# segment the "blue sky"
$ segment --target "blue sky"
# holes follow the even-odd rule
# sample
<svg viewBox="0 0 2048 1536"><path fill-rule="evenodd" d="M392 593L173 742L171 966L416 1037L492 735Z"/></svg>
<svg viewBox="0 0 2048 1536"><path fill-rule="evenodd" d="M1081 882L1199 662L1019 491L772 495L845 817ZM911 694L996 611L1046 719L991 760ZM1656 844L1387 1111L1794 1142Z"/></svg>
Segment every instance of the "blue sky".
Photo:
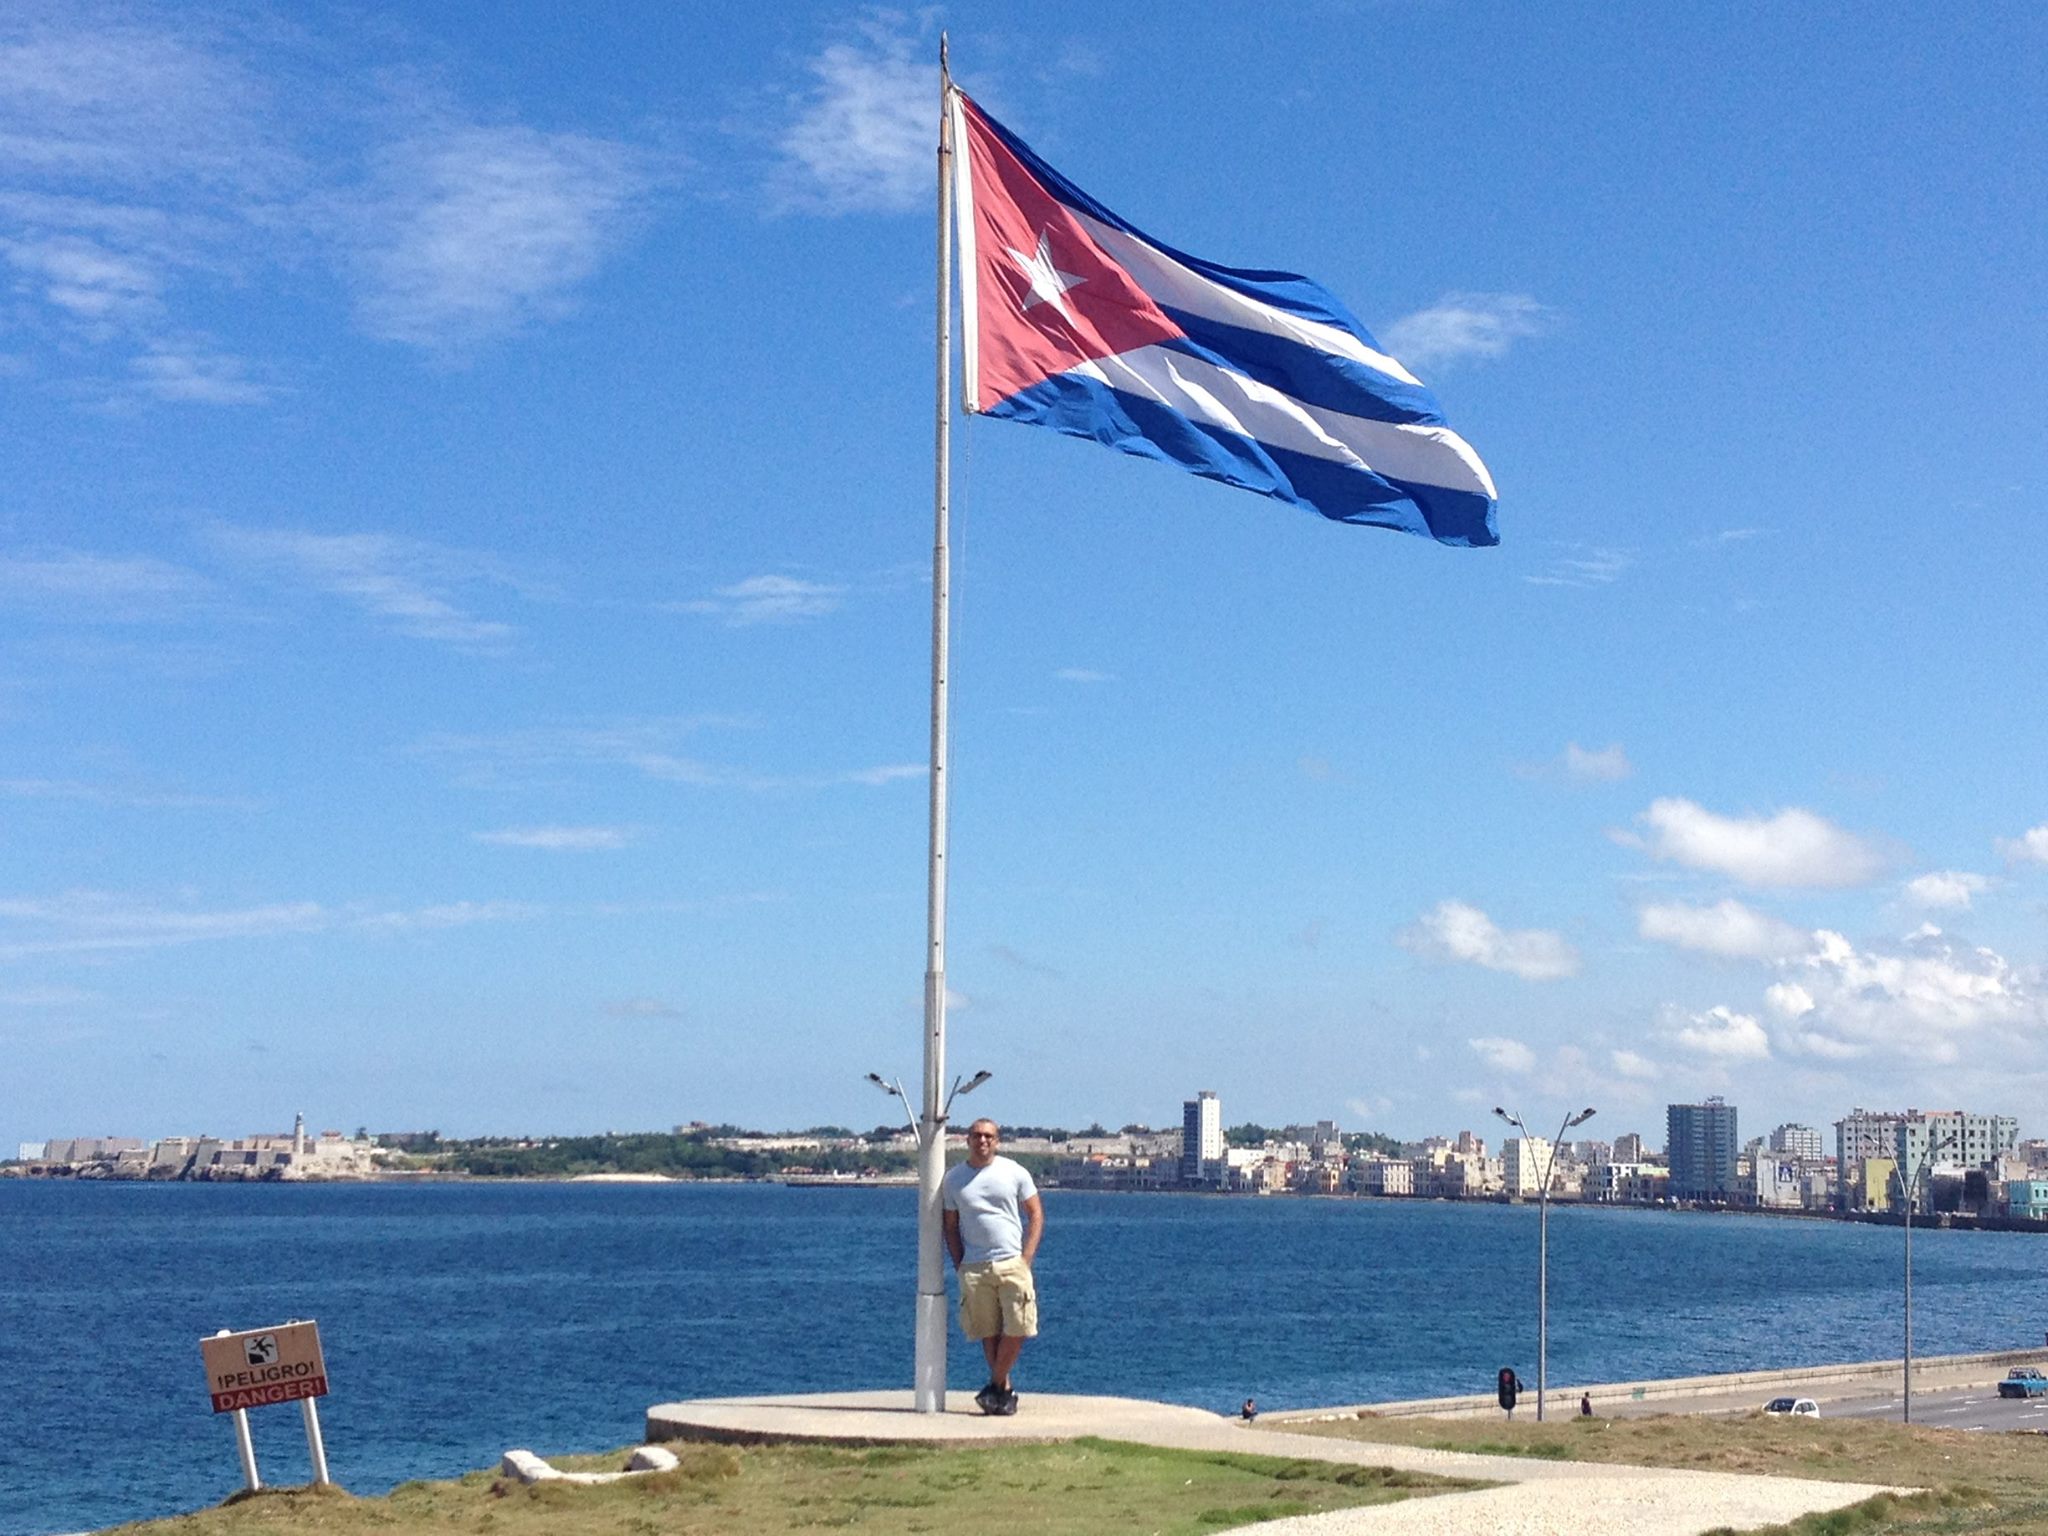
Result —
<svg viewBox="0 0 2048 1536"><path fill-rule="evenodd" d="M1157 236L1216 260L1314 275L1431 384L1501 486L1500 548L1473 552L1352 528L1042 431L978 421L958 433L952 1060L998 1073L978 1103L1013 1121L1170 1123L1194 1088L1219 1088L1229 1120L1332 1118L1412 1136L1595 1103L1597 1132L1661 1131L1665 1101L1723 1092L1752 1133L1865 1105L1952 1104L2034 1117L2048 1074L2048 717L2044 702L2048 24L2036 10L1322 4L1268 10L1031 4L954 14L815 7L140 6L25 4L0 15L0 1138L362 1124L468 1133L887 1119L862 1072L916 1074L922 968L936 32L948 26L961 82L1075 181Z"/></svg>

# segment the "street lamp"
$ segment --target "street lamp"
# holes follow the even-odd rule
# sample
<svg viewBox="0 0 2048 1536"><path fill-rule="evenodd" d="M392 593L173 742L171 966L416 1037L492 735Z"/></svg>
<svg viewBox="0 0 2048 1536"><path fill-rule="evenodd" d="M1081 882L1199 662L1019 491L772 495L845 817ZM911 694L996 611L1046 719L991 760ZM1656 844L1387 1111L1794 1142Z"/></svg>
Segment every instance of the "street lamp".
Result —
<svg viewBox="0 0 2048 1536"><path fill-rule="evenodd" d="M1910 1161L1911 1143L1907 1138L1898 1174L1904 1205L1904 1285L1902 1423L1911 1423L1912 1359L1912 1214L1916 1190L1921 1176L1939 1152L1956 1144L1957 1136L1953 1132L1937 1143L1931 1143L1921 1164L1909 1172L1907 1166Z"/></svg>
<svg viewBox="0 0 2048 1536"><path fill-rule="evenodd" d="M1541 1174L1539 1193L1538 1375L1537 1392L1537 1420L1544 1421L1547 1381L1547 1224L1548 1196L1557 1147L1566 1132L1592 1118L1596 1111L1589 1107L1575 1113L1568 1113L1561 1125L1557 1138L1553 1140ZM1521 1117L1496 1105L1493 1112L1496 1116L1519 1129L1525 1142L1532 1137Z"/></svg>
<svg viewBox="0 0 2048 1536"><path fill-rule="evenodd" d="M918 1149L919 1195L917 1298L914 1329L913 1406L918 1413L944 1413L947 1340L945 1258L941 1229L941 1188L945 1167L945 1125L954 1099L985 1084L994 1074L982 1069L966 1080L956 1076L942 1103L938 1093L942 1054L928 1037L925 1061L924 1100L928 1114L917 1116L900 1081L884 1080L879 1073L865 1073L866 1080L902 1101ZM942 983L927 986L931 996L942 996Z"/></svg>
<svg viewBox="0 0 2048 1536"><path fill-rule="evenodd" d="M878 1073L868 1072L864 1078L882 1091L899 1099L904 1107L908 1126L921 1147L924 1138L915 1112L900 1081L885 1079ZM969 1094L992 1078L994 1074L986 1069L977 1072L970 1078L956 1077L938 1117L939 1126L943 1126L955 1098Z"/></svg>

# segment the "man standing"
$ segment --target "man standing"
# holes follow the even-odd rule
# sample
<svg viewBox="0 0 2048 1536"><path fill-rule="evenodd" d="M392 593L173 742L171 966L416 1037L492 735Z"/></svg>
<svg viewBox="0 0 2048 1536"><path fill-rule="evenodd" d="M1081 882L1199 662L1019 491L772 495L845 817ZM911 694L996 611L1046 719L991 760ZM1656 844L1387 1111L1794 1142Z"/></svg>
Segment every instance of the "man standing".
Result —
<svg viewBox="0 0 2048 1536"><path fill-rule="evenodd" d="M1009 1377L1025 1340L1038 1332L1032 1265L1044 1228L1042 1201L1029 1172L1017 1162L998 1155L999 1128L987 1118L974 1120L967 1132L968 1160L947 1170L942 1186L943 1228L946 1245L959 1276L961 1328L968 1339L981 1341L991 1377L974 1399L986 1414L1013 1415L1019 1403Z"/></svg>

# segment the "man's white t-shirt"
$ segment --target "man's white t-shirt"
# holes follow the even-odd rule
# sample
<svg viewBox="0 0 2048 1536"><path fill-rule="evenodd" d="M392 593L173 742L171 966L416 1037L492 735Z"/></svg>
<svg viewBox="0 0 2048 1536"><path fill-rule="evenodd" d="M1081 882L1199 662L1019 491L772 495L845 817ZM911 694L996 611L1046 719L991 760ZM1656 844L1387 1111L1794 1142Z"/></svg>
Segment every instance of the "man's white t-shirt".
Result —
<svg viewBox="0 0 2048 1536"><path fill-rule="evenodd" d="M942 1208L958 1213L965 1264L1021 1257L1023 1237L1021 1204L1039 1194L1030 1173L1020 1164L999 1154L981 1169L964 1162L947 1169L942 1185Z"/></svg>

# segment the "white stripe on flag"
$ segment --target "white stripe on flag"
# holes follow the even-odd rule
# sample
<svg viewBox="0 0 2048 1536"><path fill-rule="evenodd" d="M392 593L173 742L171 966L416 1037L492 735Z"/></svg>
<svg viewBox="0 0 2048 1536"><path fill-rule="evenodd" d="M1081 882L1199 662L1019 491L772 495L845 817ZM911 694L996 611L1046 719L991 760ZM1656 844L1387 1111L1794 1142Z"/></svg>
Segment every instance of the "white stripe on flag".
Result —
<svg viewBox="0 0 2048 1536"><path fill-rule="evenodd" d="M1349 331L1288 312L1205 277L1141 239L1071 209L1095 242L1127 271L1157 303L1215 321L1296 342L1308 348L1348 358L1409 385L1424 387L1395 357L1373 349Z"/></svg>
<svg viewBox="0 0 2048 1536"><path fill-rule="evenodd" d="M1381 422L1306 404L1260 382L1169 347L1149 346L1076 365L1070 372L1159 403L1199 423L1236 433L1272 446L1370 470L1395 480L1498 498L1489 473L1473 449L1449 427Z"/></svg>
<svg viewBox="0 0 2048 1536"><path fill-rule="evenodd" d="M950 120L954 186L954 220L957 237L958 271L962 339L962 396L965 409L971 414L981 411L978 349L978 272L974 210L974 192L967 124L960 91L951 88L946 95L946 111ZM938 238L945 239L948 232L941 230Z"/></svg>

